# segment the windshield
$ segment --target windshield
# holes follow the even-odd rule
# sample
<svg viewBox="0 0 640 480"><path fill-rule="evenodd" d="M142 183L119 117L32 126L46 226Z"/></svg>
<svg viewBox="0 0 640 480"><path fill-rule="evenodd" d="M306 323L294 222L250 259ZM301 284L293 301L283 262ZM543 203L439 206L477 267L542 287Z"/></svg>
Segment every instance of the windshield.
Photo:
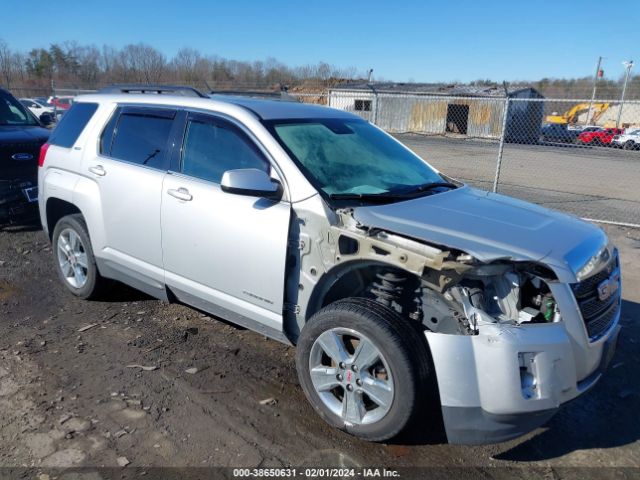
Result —
<svg viewBox="0 0 640 480"><path fill-rule="evenodd" d="M34 117L28 112L24 106L12 97L7 95L0 95L0 125L18 125L16 126L28 125L33 126L38 124Z"/></svg>
<svg viewBox="0 0 640 480"><path fill-rule="evenodd" d="M288 151L314 186L330 197L347 194L369 195L402 193L425 184L442 183L446 180L420 158L405 148L391 137L365 121L357 119L327 119L299 120L273 120L267 124L275 137Z"/></svg>

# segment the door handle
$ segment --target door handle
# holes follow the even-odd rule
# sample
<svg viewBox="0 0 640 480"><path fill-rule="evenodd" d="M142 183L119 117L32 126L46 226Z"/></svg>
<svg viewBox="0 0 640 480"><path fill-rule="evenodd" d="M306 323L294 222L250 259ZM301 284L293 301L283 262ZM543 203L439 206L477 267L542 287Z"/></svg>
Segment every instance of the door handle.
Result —
<svg viewBox="0 0 640 480"><path fill-rule="evenodd" d="M106 171L104 169L102 165L99 165L90 167L89 168L88 170L94 174L99 176L103 176L106 175Z"/></svg>
<svg viewBox="0 0 640 480"><path fill-rule="evenodd" d="M170 195L180 200L187 201L191 201L193 197L186 188L180 187L182 188L174 189L168 189L167 192Z"/></svg>

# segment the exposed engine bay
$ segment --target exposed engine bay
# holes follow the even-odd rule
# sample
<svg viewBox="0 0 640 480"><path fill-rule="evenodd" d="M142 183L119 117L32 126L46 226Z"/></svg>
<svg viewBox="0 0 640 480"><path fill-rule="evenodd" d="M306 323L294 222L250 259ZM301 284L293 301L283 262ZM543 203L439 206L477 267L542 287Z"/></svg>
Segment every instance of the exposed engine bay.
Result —
<svg viewBox="0 0 640 480"><path fill-rule="evenodd" d="M553 272L538 264L500 260L488 264L480 262L463 252L430 245L380 230L372 229L357 224L351 215L349 209L337 211L341 224L331 227L330 237L335 245L335 263L345 263L353 260L372 261L366 268L357 268L357 264L338 279L334 289L334 295L367 296L393 308L404 316L420 322L429 330L436 333L474 335L483 324L506 324L514 326L526 324L558 322L561 315L547 282L554 280ZM331 291L325 303L332 300Z"/></svg>

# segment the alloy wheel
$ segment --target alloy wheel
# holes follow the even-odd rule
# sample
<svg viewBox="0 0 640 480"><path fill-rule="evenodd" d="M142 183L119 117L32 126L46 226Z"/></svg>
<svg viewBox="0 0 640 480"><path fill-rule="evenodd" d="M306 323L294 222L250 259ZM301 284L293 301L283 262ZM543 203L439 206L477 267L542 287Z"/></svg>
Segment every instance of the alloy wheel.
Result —
<svg viewBox="0 0 640 480"><path fill-rule="evenodd" d="M344 328L334 328L324 332L317 338L312 346L309 359L310 376L314 389L325 406L346 423L354 425L362 425L374 423L382 419L389 411L393 403L394 389L392 374L388 363L379 349L370 339L355 330Z"/></svg>
<svg viewBox="0 0 640 480"><path fill-rule="evenodd" d="M57 244L57 255L59 266L64 277L69 284L74 288L78 289L83 287L87 283L88 267L88 259L85 247L80 237L76 231L70 228L65 228L59 233Z"/></svg>

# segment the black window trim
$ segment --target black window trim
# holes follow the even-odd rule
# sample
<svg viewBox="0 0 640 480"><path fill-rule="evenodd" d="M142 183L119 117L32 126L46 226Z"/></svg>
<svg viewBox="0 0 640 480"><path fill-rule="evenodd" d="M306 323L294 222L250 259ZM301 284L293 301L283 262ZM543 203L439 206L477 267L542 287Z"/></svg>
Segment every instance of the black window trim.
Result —
<svg viewBox="0 0 640 480"><path fill-rule="evenodd" d="M267 162L270 168L269 174L273 176L274 172L278 180L282 183L285 194L283 200L290 198L288 185L283 171L269 151L250 129L237 119L222 112L193 108L184 108L182 111L183 117L177 121L181 123L177 129L178 133L175 137L174 146L171 159L169 173L195 181L204 182L211 185L219 186L219 183L182 173L181 162L182 164L182 153L189 119L195 116L199 116L208 120L213 121L217 120L229 123L240 130L259 151Z"/></svg>
<svg viewBox="0 0 640 480"><path fill-rule="evenodd" d="M217 185L221 184L212 180L204 179L187 174L183 172L183 164L184 142L186 141L187 129L190 121L200 119L201 121L208 122L215 124L228 124L240 131L250 143L260 154L270 169L266 172L270 174L272 163L267 155L266 156L264 150L251 136L247 134L246 130L240 127L237 123L216 114L212 115L200 112L191 111L187 111L185 118L184 128L181 141L175 145L180 147L175 149L179 151L179 157L178 170L180 174L188 178L193 178Z"/></svg>
<svg viewBox="0 0 640 480"><path fill-rule="evenodd" d="M158 171L166 172L170 170L170 161L174 144L173 140L175 135L176 121L180 113L180 109L169 105L149 105L143 104L139 105L117 104L115 109L104 124L98 137L97 148L97 157L120 162L138 167ZM162 167L150 166L120 158L111 155L112 146L117 133L121 118L125 114L170 119L172 122L163 155ZM116 118L109 145L109 154L101 153L101 141L104 133L108 126L114 118Z"/></svg>

